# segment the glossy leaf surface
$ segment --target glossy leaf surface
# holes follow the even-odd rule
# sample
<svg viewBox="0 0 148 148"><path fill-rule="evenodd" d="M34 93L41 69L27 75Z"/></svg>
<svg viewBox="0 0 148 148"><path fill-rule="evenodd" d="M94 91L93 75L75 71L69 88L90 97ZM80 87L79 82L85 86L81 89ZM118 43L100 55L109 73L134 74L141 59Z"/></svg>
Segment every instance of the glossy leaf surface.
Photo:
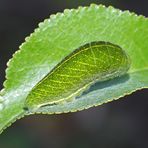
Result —
<svg viewBox="0 0 148 148"><path fill-rule="evenodd" d="M130 57L132 62L130 70L128 71L128 75L112 80L108 82L98 83L94 86L92 86L88 92L79 98L69 103L43 107L34 113L43 113L48 114L68 112L72 112L88 108L94 106L96 106L121 97L131 93L139 89L146 88L148 87L148 41L147 43L148 35L148 19L134 14L127 11L123 12L111 7L106 8L103 6L92 5L89 7L81 7L76 10L65 10L64 13L60 13L51 16L51 18L46 20L40 24L38 29L29 37L27 38L25 43L21 46L19 51L13 56L12 60L8 63L8 67L6 73L6 77L7 79L4 84L4 89L1 93L0 106L0 129L1 131L17 119L28 114L23 108L27 96L33 87L48 73L65 57L80 46L93 41L106 41L120 46L127 52Z"/></svg>

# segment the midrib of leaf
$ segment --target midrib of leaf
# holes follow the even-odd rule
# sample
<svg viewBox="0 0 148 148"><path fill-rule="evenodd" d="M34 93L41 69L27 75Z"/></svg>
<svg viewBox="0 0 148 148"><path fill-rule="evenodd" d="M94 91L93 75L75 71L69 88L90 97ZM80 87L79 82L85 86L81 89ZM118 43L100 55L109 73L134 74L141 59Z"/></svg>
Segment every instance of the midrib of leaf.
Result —
<svg viewBox="0 0 148 148"><path fill-rule="evenodd" d="M144 67L146 68L138 69L139 70L133 69L129 72L128 71L129 74L136 73L144 71L148 71L148 67Z"/></svg>

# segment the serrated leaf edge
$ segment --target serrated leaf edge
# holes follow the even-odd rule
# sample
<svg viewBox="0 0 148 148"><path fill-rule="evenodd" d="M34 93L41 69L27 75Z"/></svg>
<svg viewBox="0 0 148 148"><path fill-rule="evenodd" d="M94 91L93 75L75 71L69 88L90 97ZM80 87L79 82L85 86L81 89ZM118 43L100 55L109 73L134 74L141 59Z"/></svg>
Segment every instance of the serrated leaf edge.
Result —
<svg viewBox="0 0 148 148"><path fill-rule="evenodd" d="M112 7L114 6L109 6L107 7L103 5L91 4L90 6L86 6L84 7L80 6L76 9L66 9L62 12L59 12L55 14L50 15L50 17L46 19L42 22L38 24L38 28L35 29L33 33L29 34L31 35L25 38L25 42L23 43L19 46L19 50L18 50L13 54L11 60L10 58L8 62L7 63L7 68L5 72L6 74L5 79L6 79L3 84L3 91L4 93L6 88L7 90L7 82L9 79L9 72L11 69L11 65L12 65L16 57L19 56L20 52L21 54L23 53L25 49L21 48L28 42L29 42L30 38L37 32L41 30L40 29L44 23L46 23L48 21L53 21L57 19L57 18L61 18L67 15L68 13L70 16L70 13L80 13L82 11L86 10L88 11L94 8L94 9L98 10L96 9L101 9L101 8L111 11L113 11L119 14L119 15L122 14L122 15L127 14L127 15L136 17L137 19L141 19L148 20L148 18L146 18L146 17L142 15L138 15L133 12L131 12L128 10L122 11L119 9Z"/></svg>

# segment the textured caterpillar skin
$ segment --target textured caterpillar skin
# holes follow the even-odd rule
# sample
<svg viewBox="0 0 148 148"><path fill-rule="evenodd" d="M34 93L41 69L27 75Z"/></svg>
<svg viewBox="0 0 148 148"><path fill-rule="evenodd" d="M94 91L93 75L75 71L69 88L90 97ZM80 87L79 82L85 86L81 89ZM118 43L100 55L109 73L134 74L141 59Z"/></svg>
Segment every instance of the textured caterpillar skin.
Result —
<svg viewBox="0 0 148 148"><path fill-rule="evenodd" d="M30 109L28 110L37 109L45 105L49 105L59 103L73 99L85 90L91 85L97 81L103 81L115 78L120 76L126 73L130 66L130 62L129 58L125 52L118 46L108 42L97 41L95 42L88 43L80 47L73 52L65 58L49 73L38 83L34 87L29 94L25 102L25 108Z"/></svg>

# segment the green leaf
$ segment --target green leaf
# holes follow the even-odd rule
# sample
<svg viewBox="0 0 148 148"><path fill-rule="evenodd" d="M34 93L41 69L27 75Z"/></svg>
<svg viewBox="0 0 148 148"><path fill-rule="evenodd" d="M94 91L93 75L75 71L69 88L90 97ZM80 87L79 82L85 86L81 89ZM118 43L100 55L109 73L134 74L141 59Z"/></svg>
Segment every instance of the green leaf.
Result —
<svg viewBox="0 0 148 148"><path fill-rule="evenodd" d="M47 114L71 112L81 110L120 98L139 89L148 88L148 49L148 19L127 11L123 12L111 7L98 6L93 4L89 7L81 7L76 10L65 10L64 13L60 13L53 15L42 23L39 26L31 36L27 38L25 43L21 45L20 50L14 54L13 58L9 61L7 70L6 71L6 80L4 84L4 89L1 93L0 114L0 132L17 119L29 113L23 109L25 100L28 94L33 87L48 73L65 57L75 49L86 43L94 41L106 41L120 46L127 52L131 59L131 67L127 75L106 82L98 83L90 88L88 92L73 101L62 104L47 106L36 111L35 113L42 113Z"/></svg>

